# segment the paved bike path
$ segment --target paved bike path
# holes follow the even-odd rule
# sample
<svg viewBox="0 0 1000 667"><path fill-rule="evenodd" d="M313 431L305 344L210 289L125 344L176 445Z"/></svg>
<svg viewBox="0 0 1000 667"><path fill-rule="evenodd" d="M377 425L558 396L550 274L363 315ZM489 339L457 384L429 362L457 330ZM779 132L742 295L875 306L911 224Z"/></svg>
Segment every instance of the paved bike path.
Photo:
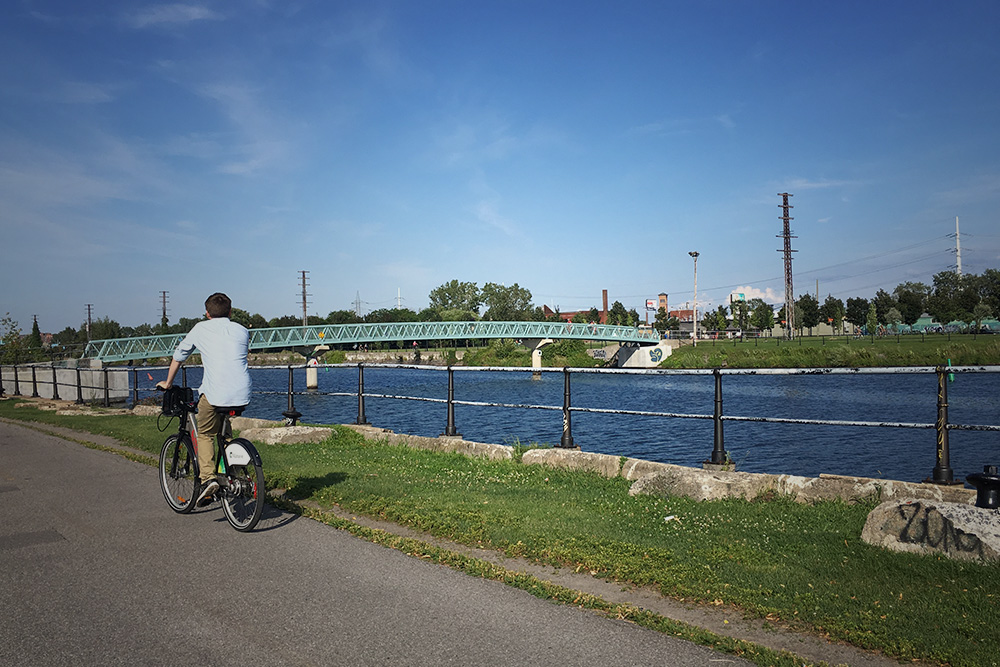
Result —
<svg viewBox="0 0 1000 667"><path fill-rule="evenodd" d="M258 531L243 535L230 528L218 505L186 516L170 512L159 490L155 469L16 425L0 422L0 664L39 665L119 664L282 665L747 665L745 661L591 612L545 601L499 583L479 579L369 543L324 525L267 507Z"/></svg>

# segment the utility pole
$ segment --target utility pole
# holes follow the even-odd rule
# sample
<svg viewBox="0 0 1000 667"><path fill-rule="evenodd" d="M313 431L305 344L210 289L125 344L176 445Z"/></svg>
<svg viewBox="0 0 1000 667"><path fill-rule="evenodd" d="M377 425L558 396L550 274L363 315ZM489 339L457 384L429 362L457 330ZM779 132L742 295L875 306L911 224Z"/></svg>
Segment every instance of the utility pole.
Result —
<svg viewBox="0 0 1000 667"><path fill-rule="evenodd" d="M168 291L161 291L161 303L162 309L161 324L164 329L167 327L168 321L167 309L168 295Z"/></svg>
<svg viewBox="0 0 1000 667"><path fill-rule="evenodd" d="M91 337L92 311L93 305L94 304L86 304L87 313L86 330L87 340L89 344Z"/></svg>
<svg viewBox="0 0 1000 667"><path fill-rule="evenodd" d="M401 299L401 293L400 288L397 288L396 310L397 309L398 310L402 308Z"/></svg>
<svg viewBox="0 0 1000 667"><path fill-rule="evenodd" d="M307 293L307 277L308 271L303 270L299 272L301 276L302 322L304 327L308 326L308 318L307 314L308 306L308 296L312 296Z"/></svg>
<svg viewBox="0 0 1000 667"><path fill-rule="evenodd" d="M354 303L355 307L355 313L360 319L361 315L361 305L360 294L359 290L356 294L356 299Z"/></svg>
<svg viewBox="0 0 1000 667"><path fill-rule="evenodd" d="M694 259L694 291L693 314L693 346L697 346L697 324L698 326L697 311L697 261L700 253L696 251L692 251L688 253Z"/></svg>
<svg viewBox="0 0 1000 667"><path fill-rule="evenodd" d="M789 217L789 210L794 207L787 202L792 195L787 193L778 193L784 199L782 204L783 214L780 218L783 222L783 233L776 237L784 239L784 264L785 304L786 338L792 339L794 332L794 306L792 260L792 253L797 251L791 249L791 239L798 238L790 233L790 221L795 218Z"/></svg>

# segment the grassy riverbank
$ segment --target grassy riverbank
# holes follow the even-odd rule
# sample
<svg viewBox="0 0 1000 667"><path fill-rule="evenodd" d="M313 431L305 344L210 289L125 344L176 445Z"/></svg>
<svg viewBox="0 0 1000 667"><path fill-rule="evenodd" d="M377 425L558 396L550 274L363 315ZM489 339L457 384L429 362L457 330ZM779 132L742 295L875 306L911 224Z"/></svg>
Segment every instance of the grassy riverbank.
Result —
<svg viewBox="0 0 1000 667"><path fill-rule="evenodd" d="M384 519L461 543L492 549L620 582L623 587L650 586L669 596L766 619L770 623L826 636L903 659L955 665L996 665L995 638L1000 619L1000 567L883 551L860 542L859 534L870 506L852 506L840 502L803 506L778 498L744 501L695 502L684 498L630 497L627 481L510 462L491 462L367 441L346 428L335 427L329 440L319 445L261 446L269 488L287 488L287 497ZM707 633L682 630L649 613L606 609L599 600L580 598L532 579L484 573L482 563L410 544L405 549L476 574L500 579L557 601L586 605L742 655L761 664L799 664L787 658ZM0 400L0 416L109 435L154 457L163 439L154 417L118 416L62 416Z"/></svg>
<svg viewBox="0 0 1000 667"><path fill-rule="evenodd" d="M664 368L803 368L905 366L934 366L945 365L950 361L955 366L992 365L1000 364L1000 335L950 335L934 334L925 336L913 335L854 339L850 337L802 337L789 341L773 338L749 339L741 341L728 339L700 341L697 346L687 344L676 350L660 366Z"/></svg>

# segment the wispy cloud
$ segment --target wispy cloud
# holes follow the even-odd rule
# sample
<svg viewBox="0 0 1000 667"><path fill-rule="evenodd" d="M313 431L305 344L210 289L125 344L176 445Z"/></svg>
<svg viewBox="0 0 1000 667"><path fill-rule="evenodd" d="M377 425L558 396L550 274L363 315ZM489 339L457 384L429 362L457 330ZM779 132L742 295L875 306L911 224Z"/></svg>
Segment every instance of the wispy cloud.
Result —
<svg viewBox="0 0 1000 667"><path fill-rule="evenodd" d="M994 173L980 175L962 187L936 193L935 198L950 205L975 203L1000 199L1000 174Z"/></svg>
<svg viewBox="0 0 1000 667"><path fill-rule="evenodd" d="M821 179L813 180L805 178L793 178L785 180L779 187L791 192L837 188L849 186L858 184L856 182L847 180L839 180Z"/></svg>
<svg viewBox="0 0 1000 667"><path fill-rule="evenodd" d="M126 17L126 23L137 29L141 29L158 26L174 26L206 20L223 20L223 15L207 7L199 5L175 3L150 6L140 11L131 14Z"/></svg>

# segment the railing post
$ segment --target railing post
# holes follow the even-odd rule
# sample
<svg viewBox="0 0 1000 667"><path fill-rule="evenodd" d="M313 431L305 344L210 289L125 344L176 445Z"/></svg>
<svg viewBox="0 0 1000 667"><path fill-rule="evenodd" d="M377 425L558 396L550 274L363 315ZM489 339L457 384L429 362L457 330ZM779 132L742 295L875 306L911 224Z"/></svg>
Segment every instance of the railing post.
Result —
<svg viewBox="0 0 1000 667"><path fill-rule="evenodd" d="M188 386L187 377L187 370L186 366L182 366L181 369L182 382L182 386L186 387Z"/></svg>
<svg viewBox="0 0 1000 667"><path fill-rule="evenodd" d="M303 415L295 409L294 402L293 379L293 370L291 364L288 367L288 382L287 405L287 410L282 413L285 418L286 424L292 426L296 426L298 420Z"/></svg>
<svg viewBox="0 0 1000 667"><path fill-rule="evenodd" d="M946 484L954 484L952 468L950 466L950 455L948 425L947 368L939 366L936 370L938 379L937 412L936 428L937 434L936 461L931 478L925 479L925 483Z"/></svg>
<svg viewBox="0 0 1000 667"><path fill-rule="evenodd" d="M53 385L53 400L61 400L58 391L58 387L56 367L53 363L52 369Z"/></svg>
<svg viewBox="0 0 1000 667"><path fill-rule="evenodd" d="M82 395L82 375L81 370L79 366L75 369L76 371L77 399L76 402L78 404L82 404L84 403Z"/></svg>
<svg viewBox="0 0 1000 667"><path fill-rule="evenodd" d="M17 365L13 365L14 375L15 391L14 396L21 396L19 381L19 369Z"/></svg>
<svg viewBox="0 0 1000 667"><path fill-rule="evenodd" d="M454 370L450 364L448 367L448 386L447 409L447 423L445 431L443 435L451 437L462 437L457 431L455 422L454 401Z"/></svg>
<svg viewBox="0 0 1000 667"><path fill-rule="evenodd" d="M3 366L1 364L0 366L0 397L4 397L4 388L2 374L3 370Z"/></svg>
<svg viewBox="0 0 1000 667"><path fill-rule="evenodd" d="M364 390L364 376L363 363L358 363L358 411L356 425L369 425L365 413Z"/></svg>
<svg viewBox="0 0 1000 667"><path fill-rule="evenodd" d="M103 370L104 401L104 407L110 407L109 375L109 369L105 368Z"/></svg>
<svg viewBox="0 0 1000 667"><path fill-rule="evenodd" d="M137 405L138 401L138 369L133 366L133 399L132 404L133 406Z"/></svg>
<svg viewBox="0 0 1000 667"><path fill-rule="evenodd" d="M32 398L38 398L39 394L37 390L37 385L36 368L33 364L31 367L32 375Z"/></svg>
<svg viewBox="0 0 1000 667"><path fill-rule="evenodd" d="M723 465L727 462L727 454L724 447L723 419L722 376L720 369L716 368L713 371L715 389L713 418L714 428L713 450L710 459L702 464Z"/></svg>
<svg viewBox="0 0 1000 667"><path fill-rule="evenodd" d="M571 415L570 408L571 404L570 373L569 369L564 367L564 393L563 416L563 430L560 442L559 447L564 448L575 448L574 440L571 433Z"/></svg>

